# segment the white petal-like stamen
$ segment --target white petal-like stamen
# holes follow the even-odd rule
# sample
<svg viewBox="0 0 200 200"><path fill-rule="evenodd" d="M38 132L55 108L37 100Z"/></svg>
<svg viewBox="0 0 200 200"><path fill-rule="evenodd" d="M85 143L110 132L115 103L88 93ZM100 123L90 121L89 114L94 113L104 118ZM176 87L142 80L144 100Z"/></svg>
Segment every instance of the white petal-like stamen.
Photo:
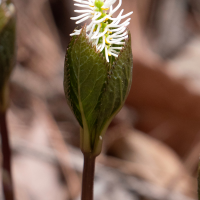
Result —
<svg viewBox="0 0 200 200"><path fill-rule="evenodd" d="M123 19L131 15L132 14L134 13L132 12L131 12L127 14L119 17L119 19ZM110 17L111 20L115 20L117 18L112 18Z"/></svg>
<svg viewBox="0 0 200 200"><path fill-rule="evenodd" d="M88 5L77 4L73 4L76 6L86 8L94 10L93 9L93 8Z"/></svg>
<svg viewBox="0 0 200 200"><path fill-rule="evenodd" d="M105 36L103 37L103 41L102 48L101 46L100 52L103 51L104 47L105 49Z"/></svg>
<svg viewBox="0 0 200 200"><path fill-rule="evenodd" d="M128 38L128 32L126 31L127 27L130 23L131 18L129 18L120 24L121 21L131 15L134 12L130 12L122 16L124 10L123 8L115 19L112 15L118 11L122 4L122 0L120 0L117 6L113 9L113 4L118 0L74 0L76 3L74 5L78 7L83 8L83 10L75 10L76 13L82 14L76 17L71 17L72 20L77 20L76 24L83 22L90 18L91 18L91 23L86 26L86 35L91 43L96 47L96 51L100 52L104 51L105 56L108 63L110 56L118 57L119 53L123 48L125 44L124 40ZM79 35L82 29L76 30L69 36Z"/></svg>
<svg viewBox="0 0 200 200"><path fill-rule="evenodd" d="M98 28L97 29L94 33L94 35L90 38L92 39L96 39L100 37L95 37L99 34L100 28L100 24L98 24Z"/></svg>
<svg viewBox="0 0 200 200"><path fill-rule="evenodd" d="M111 14L113 10L113 6L111 4L110 9L109 15L111 16Z"/></svg>
<svg viewBox="0 0 200 200"><path fill-rule="evenodd" d="M122 34L111 37L114 39L119 38L121 38L127 35L127 33Z"/></svg>
<svg viewBox="0 0 200 200"><path fill-rule="evenodd" d="M88 39L91 39L93 32L95 28L95 24L94 23L91 29L90 33L88 37L90 38Z"/></svg>
<svg viewBox="0 0 200 200"><path fill-rule="evenodd" d="M126 29L126 27L119 27L121 28L112 29L112 32L117 34L121 32L121 31L125 31Z"/></svg>
<svg viewBox="0 0 200 200"><path fill-rule="evenodd" d="M114 57L118 57L118 54L116 54L110 51L110 54L114 56Z"/></svg>
<svg viewBox="0 0 200 200"><path fill-rule="evenodd" d="M121 50L123 48L121 47L110 47L110 49L115 50L113 49Z"/></svg>
<svg viewBox="0 0 200 200"><path fill-rule="evenodd" d="M122 16L124 9L122 9L118 16L117 16L115 20L113 20L113 24L120 24L118 23L122 20L120 19L118 19Z"/></svg>
<svg viewBox="0 0 200 200"><path fill-rule="evenodd" d="M87 13L92 11L90 10L74 10L74 12L79 13Z"/></svg>
<svg viewBox="0 0 200 200"><path fill-rule="evenodd" d="M111 17L108 16L106 16L101 19L97 20L93 20L93 23L97 24L102 22L106 20L106 19Z"/></svg>
<svg viewBox="0 0 200 200"><path fill-rule="evenodd" d="M105 47L105 54L107 62L109 62L108 52L107 45Z"/></svg>
<svg viewBox="0 0 200 200"><path fill-rule="evenodd" d="M106 0L102 8L108 8L113 5L116 1L117 0Z"/></svg>
<svg viewBox="0 0 200 200"><path fill-rule="evenodd" d="M88 15L91 15L88 13L84 13L86 14L83 14L79 16L75 17L72 17L69 19L76 20L80 19Z"/></svg>
<svg viewBox="0 0 200 200"><path fill-rule="evenodd" d="M80 0L73 0L76 2L85 4L89 5L89 2Z"/></svg>
<svg viewBox="0 0 200 200"><path fill-rule="evenodd" d="M106 27L104 31L105 32L99 33L99 35L96 34L92 36L92 39L97 39L104 36L107 32L108 30Z"/></svg>
<svg viewBox="0 0 200 200"><path fill-rule="evenodd" d="M125 45L125 42L117 42L114 44L119 45Z"/></svg>
<svg viewBox="0 0 200 200"><path fill-rule="evenodd" d="M90 16L88 16L76 22L76 24L82 23L83 22L90 18Z"/></svg>
<svg viewBox="0 0 200 200"><path fill-rule="evenodd" d="M92 19L93 21L92 22L101 16L102 13L100 12L96 12L93 18Z"/></svg>
<svg viewBox="0 0 200 200"><path fill-rule="evenodd" d="M127 32L124 32L126 30L126 27L124 27L124 29L122 29L121 31L116 32L110 36L114 38L120 34L121 37L127 35ZM124 33L123 32L124 32ZM123 34L122 34L123 33Z"/></svg>
<svg viewBox="0 0 200 200"><path fill-rule="evenodd" d="M116 8L112 11L111 15L112 15L120 8L122 4L122 0L119 0L119 3Z"/></svg>

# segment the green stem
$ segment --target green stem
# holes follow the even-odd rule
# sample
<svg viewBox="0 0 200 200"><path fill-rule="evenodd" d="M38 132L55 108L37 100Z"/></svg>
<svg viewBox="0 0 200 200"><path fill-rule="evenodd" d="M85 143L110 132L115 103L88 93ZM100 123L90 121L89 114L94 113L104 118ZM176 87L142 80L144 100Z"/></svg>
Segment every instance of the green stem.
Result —
<svg viewBox="0 0 200 200"><path fill-rule="evenodd" d="M81 200L93 200L93 190L94 180L95 164L95 159L96 157L91 154L84 154L84 167L83 171L82 188L82 195Z"/></svg>
<svg viewBox="0 0 200 200"><path fill-rule="evenodd" d="M3 167L2 179L3 187L3 191L5 199L6 200L14 200L14 194L12 178L11 167L11 152L9 143L9 139L7 127L6 120L6 111L1 113L0 114L0 129L2 145L3 164L2 169Z"/></svg>

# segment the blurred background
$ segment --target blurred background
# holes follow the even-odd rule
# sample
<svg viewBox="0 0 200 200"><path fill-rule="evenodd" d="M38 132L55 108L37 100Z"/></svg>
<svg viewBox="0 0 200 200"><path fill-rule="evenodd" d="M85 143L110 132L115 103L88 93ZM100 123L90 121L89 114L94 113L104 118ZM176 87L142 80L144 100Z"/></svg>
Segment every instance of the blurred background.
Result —
<svg viewBox="0 0 200 200"><path fill-rule="evenodd" d="M102 154L97 159L95 182L95 200L197 200L197 168L200 150L200 0L123 0L123 7L126 13L134 10L129 28L132 34L132 48L134 60L132 88L126 104L110 125L105 137ZM76 27L75 22L69 18L77 15L72 11L76 9L72 0L13 0L17 10L17 60L15 69L12 75L10 86L10 108L8 114L8 119L13 155L13 170L16 195L18 200L80 200L81 178L83 161L79 146L79 126L75 118L67 105L63 90L63 76L65 52L70 39L69 35Z"/></svg>

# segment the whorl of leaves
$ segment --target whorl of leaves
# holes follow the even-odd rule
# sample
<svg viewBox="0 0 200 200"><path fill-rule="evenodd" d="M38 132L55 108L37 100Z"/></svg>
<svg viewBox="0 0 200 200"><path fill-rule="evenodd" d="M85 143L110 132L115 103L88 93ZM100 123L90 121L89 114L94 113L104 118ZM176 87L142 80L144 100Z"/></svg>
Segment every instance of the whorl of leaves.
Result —
<svg viewBox="0 0 200 200"><path fill-rule="evenodd" d="M130 89L132 78L132 70L133 62L131 46L131 36L129 31L129 36L122 51L120 53L118 58L111 64L106 62L106 60L102 54L96 51L96 49L88 40L86 36L85 26L79 36L74 36L71 40L66 53L64 80L64 88L67 101L83 130L83 142L85 136L90 140L86 142L90 145L85 149L84 144L81 145L83 151L94 152L96 147L101 143L101 138L113 118L119 111L123 105L126 99Z"/></svg>

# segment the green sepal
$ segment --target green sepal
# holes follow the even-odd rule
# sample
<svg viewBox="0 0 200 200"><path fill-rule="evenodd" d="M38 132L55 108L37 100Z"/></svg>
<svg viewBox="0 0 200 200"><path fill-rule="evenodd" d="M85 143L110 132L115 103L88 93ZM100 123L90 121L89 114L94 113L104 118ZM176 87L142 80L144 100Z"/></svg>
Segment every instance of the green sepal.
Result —
<svg viewBox="0 0 200 200"><path fill-rule="evenodd" d="M123 105L130 89L132 76L132 69L133 63L131 47L131 37L129 32L129 38L125 41L125 46L118 57L113 64L107 63L103 55L96 51L96 49L88 40L86 36L86 31L84 26L80 35L72 37L72 39L67 50L65 62L64 89L68 104L75 115L81 127L81 148L84 153L91 153L98 155L101 150L102 137L109 124L113 118L119 111Z"/></svg>
<svg viewBox="0 0 200 200"><path fill-rule="evenodd" d="M16 39L16 23L15 8L13 4L12 3L8 4L5 2L0 5L0 112L4 111L7 107L8 102L7 97L8 99L8 91L7 86L9 78L15 63L15 57L16 47L15 43Z"/></svg>

